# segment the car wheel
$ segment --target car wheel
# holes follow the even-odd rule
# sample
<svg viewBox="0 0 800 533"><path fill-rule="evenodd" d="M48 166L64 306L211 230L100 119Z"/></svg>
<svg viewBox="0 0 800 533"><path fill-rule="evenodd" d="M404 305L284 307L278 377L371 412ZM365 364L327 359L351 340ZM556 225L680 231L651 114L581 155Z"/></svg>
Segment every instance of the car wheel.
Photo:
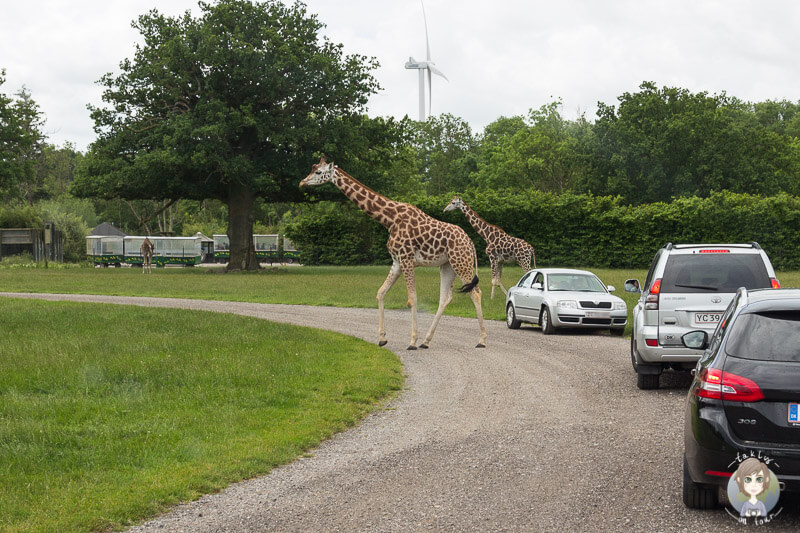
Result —
<svg viewBox="0 0 800 533"><path fill-rule="evenodd" d="M521 323L516 317L514 309L513 304L508 304L506 312L506 324L509 329L519 329L521 324Z"/></svg>
<svg viewBox="0 0 800 533"><path fill-rule="evenodd" d="M610 334L616 336L623 336L624 334L625 329L624 327L622 328L611 328L610 330Z"/></svg>
<svg viewBox="0 0 800 533"><path fill-rule="evenodd" d="M552 323L549 310L545 305L542 309L539 322L541 326L543 334L549 335L554 333L555 329Z"/></svg>
<svg viewBox="0 0 800 533"><path fill-rule="evenodd" d="M648 390L657 389L659 386L659 382L660 374L645 374L637 373L637 387L641 390Z"/></svg>
<svg viewBox="0 0 800 533"><path fill-rule="evenodd" d="M683 501L686 507L697 509L710 509L715 507L717 502L715 489L710 488L699 485L693 482L689 474L687 461L684 454L683 467Z"/></svg>

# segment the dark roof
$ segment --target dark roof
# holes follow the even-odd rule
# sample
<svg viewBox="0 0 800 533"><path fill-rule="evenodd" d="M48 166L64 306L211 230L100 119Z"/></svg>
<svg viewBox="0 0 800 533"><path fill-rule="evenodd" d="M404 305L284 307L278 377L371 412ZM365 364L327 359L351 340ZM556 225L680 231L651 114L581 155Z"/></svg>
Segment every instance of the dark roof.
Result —
<svg viewBox="0 0 800 533"><path fill-rule="evenodd" d="M127 234L122 231L118 228L109 223L104 222L100 224L91 231L91 235L98 236L127 236Z"/></svg>

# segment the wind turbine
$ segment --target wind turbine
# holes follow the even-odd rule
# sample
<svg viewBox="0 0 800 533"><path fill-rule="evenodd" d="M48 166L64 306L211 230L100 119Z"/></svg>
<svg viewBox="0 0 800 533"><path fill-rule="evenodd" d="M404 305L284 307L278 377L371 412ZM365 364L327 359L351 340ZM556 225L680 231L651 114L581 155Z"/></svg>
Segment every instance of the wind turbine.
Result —
<svg viewBox="0 0 800 533"><path fill-rule="evenodd" d="M431 60L430 46L429 46L427 22L424 5L421 0L425 28L426 44L426 61L416 61L413 57L409 57L409 61L405 63L405 69L418 69L419 77L419 121L424 122L426 118L425 107L425 75L427 72L428 86L428 115L430 115L431 107L431 78L432 73L440 76L449 82L446 76L436 68Z"/></svg>

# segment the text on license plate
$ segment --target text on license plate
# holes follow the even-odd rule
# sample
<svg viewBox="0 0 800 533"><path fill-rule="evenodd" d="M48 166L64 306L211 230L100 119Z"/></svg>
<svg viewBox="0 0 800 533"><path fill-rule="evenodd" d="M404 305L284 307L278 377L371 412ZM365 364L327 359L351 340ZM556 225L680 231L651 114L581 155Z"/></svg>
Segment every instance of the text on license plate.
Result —
<svg viewBox="0 0 800 533"><path fill-rule="evenodd" d="M795 424L800 424L800 404L796 403L790 403L788 407L789 407L788 412L788 422Z"/></svg>
<svg viewBox="0 0 800 533"><path fill-rule="evenodd" d="M723 313L719 312L720 313L695 313L694 318L694 322L697 324L715 324L719 322Z"/></svg>
<svg viewBox="0 0 800 533"><path fill-rule="evenodd" d="M585 314L586 317L605 318L610 318L611 314L610 312L606 311L586 311Z"/></svg>

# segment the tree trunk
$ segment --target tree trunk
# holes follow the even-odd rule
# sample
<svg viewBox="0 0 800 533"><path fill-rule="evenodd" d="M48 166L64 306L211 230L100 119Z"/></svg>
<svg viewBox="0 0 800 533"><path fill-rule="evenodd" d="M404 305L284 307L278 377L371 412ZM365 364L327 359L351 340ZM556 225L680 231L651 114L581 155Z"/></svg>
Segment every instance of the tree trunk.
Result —
<svg viewBox="0 0 800 533"><path fill-rule="evenodd" d="M231 183L228 188L228 197L227 201L229 214L227 233L230 245L230 257L226 271L256 270L260 269L255 253L253 242L253 211L255 196L252 190L238 183Z"/></svg>

